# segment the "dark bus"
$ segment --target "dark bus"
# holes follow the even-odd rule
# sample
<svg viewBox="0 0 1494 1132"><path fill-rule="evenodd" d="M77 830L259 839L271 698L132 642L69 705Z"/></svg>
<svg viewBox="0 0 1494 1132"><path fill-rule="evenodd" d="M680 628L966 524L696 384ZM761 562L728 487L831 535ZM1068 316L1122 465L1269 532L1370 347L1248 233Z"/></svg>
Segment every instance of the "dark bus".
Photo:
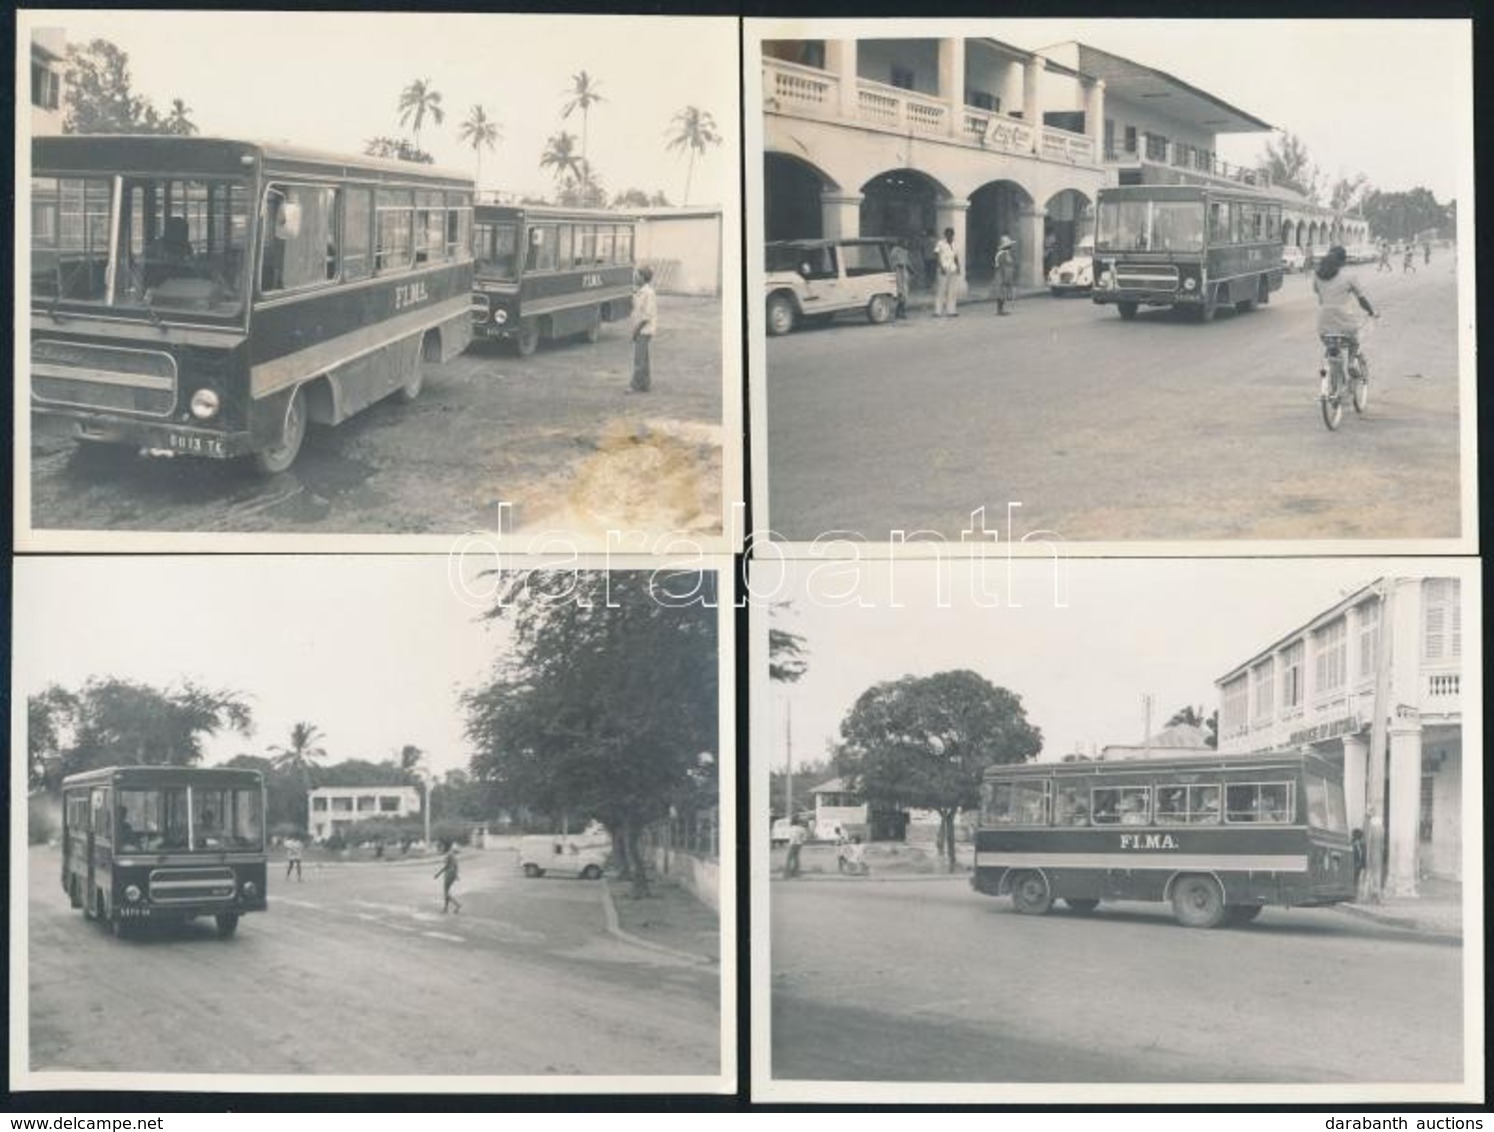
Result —
<svg viewBox="0 0 1494 1132"><path fill-rule="evenodd" d="M1122 318L1132 320L1142 305L1186 308L1202 321L1210 321L1219 307L1231 305L1241 312L1269 302L1270 293L1282 285L1281 203L1247 187L1147 185L1104 188L1097 194L1093 302L1116 305Z"/></svg>
<svg viewBox="0 0 1494 1132"><path fill-rule="evenodd" d="M67 136L35 139L32 150L31 221L31 402L34 415L82 440L138 447L146 451L220 458L250 456L267 475L292 466L311 422L333 426L390 393L410 401L421 391L423 362L445 362L470 344L472 180L417 164L325 154L272 143L159 136Z"/></svg>
<svg viewBox="0 0 1494 1132"><path fill-rule="evenodd" d="M233 936L241 914L267 909L265 825L265 791L261 773L249 769L142 766L101 769L70 776L63 781L62 885L72 905L121 936L144 925L176 925L200 916L213 915L219 937Z"/></svg>
<svg viewBox="0 0 1494 1132"><path fill-rule="evenodd" d="M1059 897L1075 912L1089 913L1106 900L1169 901L1180 924L1205 928L1248 922L1266 905L1316 906L1354 899L1356 883L1341 768L1311 752L1262 755L995 766L985 773L972 887L989 896L1010 894L1017 912L1044 915Z"/></svg>
<svg viewBox="0 0 1494 1132"><path fill-rule="evenodd" d="M582 334L590 343L598 340L602 323L627 318L631 312L635 264L636 217L597 209L573 209L544 206L479 204L476 209L474 248L477 276L471 304L472 323L477 336L512 340L521 356L532 355L541 341Z"/></svg>

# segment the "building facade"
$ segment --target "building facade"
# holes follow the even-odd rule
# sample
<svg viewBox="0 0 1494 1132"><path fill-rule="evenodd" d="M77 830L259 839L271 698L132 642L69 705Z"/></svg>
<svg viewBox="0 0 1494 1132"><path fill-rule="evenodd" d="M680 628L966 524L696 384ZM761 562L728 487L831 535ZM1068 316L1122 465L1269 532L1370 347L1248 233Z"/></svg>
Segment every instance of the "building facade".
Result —
<svg viewBox="0 0 1494 1132"><path fill-rule="evenodd" d="M31 131L33 137L61 135L65 114L63 93L66 50L66 36L62 29L42 28L33 30L30 53Z"/></svg>
<svg viewBox="0 0 1494 1132"><path fill-rule="evenodd" d="M1414 896L1420 877L1461 880L1462 836L1462 630L1460 581L1449 577L1388 577L1363 588L1243 661L1217 681L1220 698L1219 752L1227 755L1308 746L1343 766L1350 826L1367 830L1376 822L1385 834L1387 892ZM1383 812L1376 813L1371 745L1379 687L1387 738Z"/></svg>
<svg viewBox="0 0 1494 1132"><path fill-rule="evenodd" d="M722 284L722 212L719 207L704 207L653 207L637 211L640 221L636 236L635 255L638 263L653 269L655 289L661 293L719 298Z"/></svg>
<svg viewBox="0 0 1494 1132"><path fill-rule="evenodd" d="M419 790L412 786L378 786L374 787L317 787L308 792L307 828L315 840L322 841L336 834L346 834L356 823L372 819L396 820L418 815L422 812Z"/></svg>

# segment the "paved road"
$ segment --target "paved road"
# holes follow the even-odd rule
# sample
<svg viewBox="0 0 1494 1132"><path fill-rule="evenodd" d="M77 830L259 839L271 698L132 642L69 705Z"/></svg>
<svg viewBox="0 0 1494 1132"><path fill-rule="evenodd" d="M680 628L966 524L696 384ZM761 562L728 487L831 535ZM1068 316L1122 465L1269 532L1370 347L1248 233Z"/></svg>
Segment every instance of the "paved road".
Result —
<svg viewBox="0 0 1494 1132"><path fill-rule="evenodd" d="M1336 911L1268 909L1248 928L1208 931L1178 928L1161 904L1106 905L1090 919L1059 911L1042 918L1018 916L1007 899L977 896L960 878L951 880L774 882L772 886L772 1073L776 1079L1010 1082L1294 1083L1452 1081L1462 1078L1462 948L1370 924Z"/></svg>
<svg viewBox="0 0 1494 1132"><path fill-rule="evenodd" d="M882 328L849 321L768 341L767 358L768 452L771 527L783 537L806 541L831 530L850 530L884 543L892 530L930 529L956 540L975 508L986 506L989 526L1004 518L1008 501L1022 502L1014 534L1050 528L1068 540L1448 537L1460 534L1456 290L1452 256L1446 254L1414 275L1375 275L1372 265L1352 268L1385 314L1370 345L1374 364L1371 411L1330 435L1317 412L1315 302L1306 276L1292 275L1266 308L1200 325L1167 311L1144 311L1132 324L1084 299L1025 298L1012 317L997 319L992 304L967 306L958 320L937 321L925 314Z"/></svg>
<svg viewBox="0 0 1494 1132"><path fill-rule="evenodd" d="M33 526L58 529L347 534L446 534L499 529L499 503L510 503L507 521L515 526L594 533L606 529L707 533L721 530L721 306L717 301L663 297L652 394L626 396L633 354L626 324L605 325L598 345L575 341L544 345L536 355L522 360L506 344L480 343L445 366L427 366L425 387L414 405L383 402L333 429L313 429L297 465L282 475L260 480L243 462L140 458L133 450L79 447L67 438L38 435L32 445Z"/></svg>
<svg viewBox="0 0 1494 1132"><path fill-rule="evenodd" d="M464 858L461 915L442 916L433 866L406 864L307 868L305 884L284 884L272 875L269 913L245 917L232 941L218 941L208 919L173 935L118 941L70 908L59 884L57 852L33 849L30 860L29 959L31 1065L34 1070L307 1074L598 1075L716 1074L720 1041L718 971L626 944L606 934L600 884L567 879L524 881L511 853L471 854Z"/></svg>

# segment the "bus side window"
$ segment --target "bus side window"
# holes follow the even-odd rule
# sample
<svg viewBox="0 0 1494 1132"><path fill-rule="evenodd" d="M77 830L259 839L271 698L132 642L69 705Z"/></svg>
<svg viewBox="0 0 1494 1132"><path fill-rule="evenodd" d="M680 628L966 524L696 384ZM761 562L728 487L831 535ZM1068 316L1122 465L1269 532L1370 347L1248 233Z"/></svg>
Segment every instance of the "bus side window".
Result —
<svg viewBox="0 0 1494 1132"><path fill-rule="evenodd" d="M1054 824L1062 826L1088 826L1090 822L1088 801L1084 788L1077 784L1058 785L1055 798Z"/></svg>
<svg viewBox="0 0 1494 1132"><path fill-rule="evenodd" d="M1292 789L1290 783L1267 783L1260 787L1259 821L1267 823L1286 824L1291 822L1293 817L1291 801Z"/></svg>
<svg viewBox="0 0 1494 1132"><path fill-rule="evenodd" d="M1226 805L1225 820L1231 823L1244 823L1256 821L1259 807L1259 787L1254 784L1231 784L1226 787Z"/></svg>
<svg viewBox="0 0 1494 1132"><path fill-rule="evenodd" d="M108 804L108 792L102 788L96 788L91 791L90 798L90 828L95 836L109 838L111 825Z"/></svg>
<svg viewBox="0 0 1494 1132"><path fill-rule="evenodd" d="M1187 821L1192 824L1218 824L1220 820L1219 788L1216 784L1191 786L1188 789L1188 806Z"/></svg>
<svg viewBox="0 0 1494 1132"><path fill-rule="evenodd" d="M376 194L376 222L375 270L378 274L406 269L411 265L413 248L413 195L410 190L380 189Z"/></svg>
<svg viewBox="0 0 1494 1132"><path fill-rule="evenodd" d="M634 229L630 227L619 227L617 232L616 249L618 263L631 265L634 261Z"/></svg>
<svg viewBox="0 0 1494 1132"><path fill-rule="evenodd" d="M265 293L299 288L336 278L338 259L337 204L338 190L330 187L290 186L276 184L267 189L261 270L261 291Z"/></svg>
<svg viewBox="0 0 1494 1132"><path fill-rule="evenodd" d="M364 188L351 188L343 191L342 273L344 280L357 280L369 277L372 271L371 255L372 247L372 191Z"/></svg>
<svg viewBox="0 0 1494 1132"><path fill-rule="evenodd" d="M573 266L573 256L574 228L573 224L561 224L558 228L557 266L562 270L570 270Z"/></svg>
<svg viewBox="0 0 1494 1132"><path fill-rule="evenodd" d="M1187 786L1159 786L1157 790L1156 813L1156 821L1160 824L1180 824L1188 821L1187 806Z"/></svg>
<svg viewBox="0 0 1494 1132"><path fill-rule="evenodd" d="M609 225L598 226L597 239L596 262L603 265L613 263L615 229Z"/></svg>

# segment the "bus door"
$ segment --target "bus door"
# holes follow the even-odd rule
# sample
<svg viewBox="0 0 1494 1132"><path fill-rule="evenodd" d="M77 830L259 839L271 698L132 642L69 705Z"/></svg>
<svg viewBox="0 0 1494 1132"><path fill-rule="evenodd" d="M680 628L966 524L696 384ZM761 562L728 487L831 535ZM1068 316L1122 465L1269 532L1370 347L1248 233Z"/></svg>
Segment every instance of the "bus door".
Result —
<svg viewBox="0 0 1494 1132"><path fill-rule="evenodd" d="M97 835L102 830L102 822L107 820L108 791L101 787L94 787L90 793L89 819L85 839L85 869L84 908L91 914L97 911L94 895L98 887L96 875L98 858Z"/></svg>

